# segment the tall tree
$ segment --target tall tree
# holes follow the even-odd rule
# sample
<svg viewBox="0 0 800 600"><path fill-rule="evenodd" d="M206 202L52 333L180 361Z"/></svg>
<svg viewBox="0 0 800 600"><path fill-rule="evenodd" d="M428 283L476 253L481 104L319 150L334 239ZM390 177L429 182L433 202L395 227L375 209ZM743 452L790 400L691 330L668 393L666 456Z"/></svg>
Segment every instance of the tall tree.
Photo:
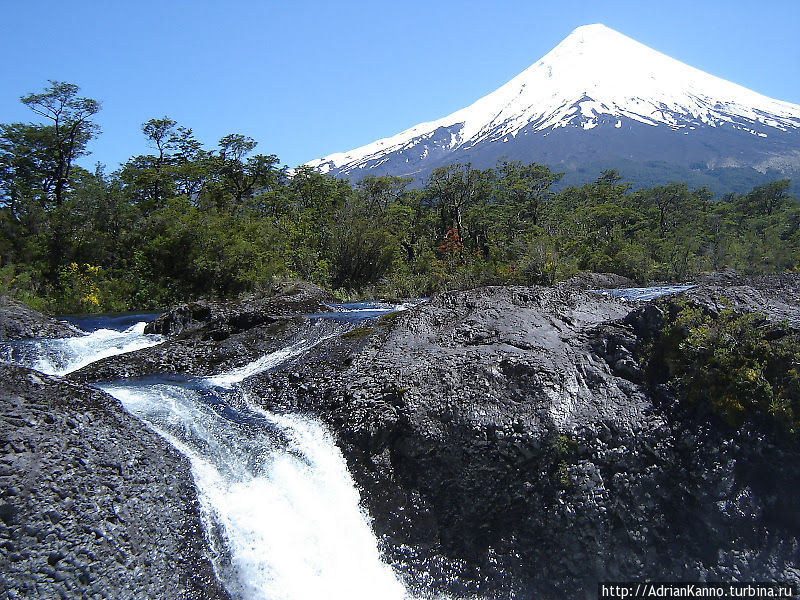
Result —
<svg viewBox="0 0 800 600"><path fill-rule="evenodd" d="M465 211L471 206L477 203L481 194L486 192L486 183L488 176L488 172L473 169L470 163L465 165L457 164L437 168L431 173L425 190L439 211L443 232L455 229L459 238L463 240L466 236L464 219Z"/></svg>
<svg viewBox="0 0 800 600"><path fill-rule="evenodd" d="M392 176L379 176L367 175L360 180L356 185L356 189L360 197L364 199L368 212L373 215L382 215L392 203L396 202L405 192L406 188L411 181L411 179Z"/></svg>
<svg viewBox="0 0 800 600"><path fill-rule="evenodd" d="M142 125L142 131L152 146L156 149L158 154L153 162L153 198L155 206L160 206L167 184L164 180L164 168L170 161L170 156L166 153L173 148L176 135L177 122L165 116L159 119L151 119Z"/></svg>
<svg viewBox="0 0 800 600"><path fill-rule="evenodd" d="M33 212L45 209L52 194L56 169L55 159L52 152L53 140L51 128L37 127L19 123L0 125L0 205L8 209L12 218L18 222Z"/></svg>
<svg viewBox="0 0 800 600"><path fill-rule="evenodd" d="M79 87L75 84L50 80L50 86L40 93L34 93L21 97L21 102L27 106L35 113L50 121L49 125L38 127L48 127L52 132L51 149L53 161L51 177L53 184L53 195L56 206L61 206L69 186L73 162L79 157L87 153L86 148L88 141L99 133L99 127L90 119L100 111L100 102L89 98L78 97Z"/></svg>
<svg viewBox="0 0 800 600"><path fill-rule="evenodd" d="M224 189L234 197L236 207L241 208L244 200L253 196L256 191L272 187L277 181L279 176L278 159L275 155L257 155L244 159L258 144L252 138L239 134L229 134L220 139L219 144L220 149L218 156L220 176Z"/></svg>
<svg viewBox="0 0 800 600"><path fill-rule="evenodd" d="M534 226L538 225L542 203L551 198L553 194L550 189L552 185L560 180L563 174L551 171L547 166L535 163L525 165L518 161L504 161L499 168L499 190L505 202L514 212L515 220L524 227L525 225Z"/></svg>
<svg viewBox="0 0 800 600"><path fill-rule="evenodd" d="M197 197L205 180L209 177L211 169L211 162L212 153L202 149L201 143L195 139L192 128L179 126L169 141L174 145L175 151L173 156L175 183L177 192L184 195L193 200Z"/></svg>

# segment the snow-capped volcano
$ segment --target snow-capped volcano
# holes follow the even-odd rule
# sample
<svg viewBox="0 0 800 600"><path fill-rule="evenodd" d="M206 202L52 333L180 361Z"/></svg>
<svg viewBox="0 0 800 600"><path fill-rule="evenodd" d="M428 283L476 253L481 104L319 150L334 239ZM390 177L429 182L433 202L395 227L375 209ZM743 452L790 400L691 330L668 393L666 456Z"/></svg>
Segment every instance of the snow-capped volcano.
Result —
<svg viewBox="0 0 800 600"><path fill-rule="evenodd" d="M420 177L441 164L470 161L477 166L492 166L501 156L563 168L605 159L664 161L691 167L747 166L763 171L769 168L790 172L800 168L800 106L767 97L674 60L601 24L578 27L548 54L500 88L467 107L441 119L417 125L398 134L347 152L335 154L307 163L321 171L354 178L369 174L388 174Z"/></svg>

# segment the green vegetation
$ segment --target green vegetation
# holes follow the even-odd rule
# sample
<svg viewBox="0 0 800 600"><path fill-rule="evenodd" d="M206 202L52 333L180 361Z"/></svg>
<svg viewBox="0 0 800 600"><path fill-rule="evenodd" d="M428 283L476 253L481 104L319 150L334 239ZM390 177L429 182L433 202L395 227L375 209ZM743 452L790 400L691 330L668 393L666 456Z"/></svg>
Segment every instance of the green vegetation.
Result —
<svg viewBox="0 0 800 600"><path fill-rule="evenodd" d="M729 425L737 427L747 420L760 419L792 434L800 430L800 334L785 326L768 322L762 314L737 314L728 309L714 316L689 303L681 303L672 312L663 329L660 353L666 362L679 394L693 404L702 406L725 420Z"/></svg>
<svg viewBox="0 0 800 600"><path fill-rule="evenodd" d="M402 316L403 312L401 311L395 311L381 316L375 323L376 326L382 328L389 328L393 327L396 321Z"/></svg>
<svg viewBox="0 0 800 600"><path fill-rule="evenodd" d="M371 327L361 326L352 329L342 334L341 339L354 339L359 340L367 337L375 333L375 329Z"/></svg>
<svg viewBox="0 0 800 600"><path fill-rule="evenodd" d="M567 487L570 483L569 474L569 468L575 461L578 448L578 442L574 439L567 435L559 434L552 443L552 448L556 463L556 475L560 484Z"/></svg>
<svg viewBox="0 0 800 600"><path fill-rule="evenodd" d="M99 130L92 120L101 107L95 100L80 97L77 85L52 81L44 91L21 99L42 122L0 124L0 293L8 293L49 312L80 312L152 308L203 297L227 298L269 285L275 278L287 277L317 282L341 297L419 297L443 290L490 284L548 284L585 270L613 272L640 280L682 280L702 271L733 267L749 274L799 269L800 265L800 204L788 194L788 180L756 186L750 193L715 199L705 188L693 189L681 183L634 190L614 171L605 171L595 182L553 191L562 176L541 165L505 161L493 169L477 170L466 164L437 168L420 189L411 189L407 180L391 177L367 177L354 185L300 166L291 175L274 155L254 154L257 142L241 134L225 135L214 149L203 148L189 129L166 117L151 119L141 127L152 153L133 157L111 174L98 167L92 173L75 164Z"/></svg>

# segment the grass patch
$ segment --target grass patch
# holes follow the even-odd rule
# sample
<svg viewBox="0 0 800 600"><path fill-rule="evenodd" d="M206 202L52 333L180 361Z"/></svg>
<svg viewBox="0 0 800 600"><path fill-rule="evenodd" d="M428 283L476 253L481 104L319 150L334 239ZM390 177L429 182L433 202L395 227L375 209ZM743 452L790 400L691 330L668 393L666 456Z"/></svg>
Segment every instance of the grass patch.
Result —
<svg viewBox="0 0 800 600"><path fill-rule="evenodd" d="M379 327L385 328L393 326L393 325L401 315L402 311L393 311L395 312L388 313L382 316L377 320L376 325Z"/></svg>
<svg viewBox="0 0 800 600"><path fill-rule="evenodd" d="M559 434L552 443L552 449L556 459L556 472L559 483L565 487L570 484L569 473L569 466L574 463L578 448L578 442L567 435Z"/></svg>
<svg viewBox="0 0 800 600"><path fill-rule="evenodd" d="M362 339L371 335L376 332L373 327L361 326L363 327L357 327L342 334L342 339Z"/></svg>

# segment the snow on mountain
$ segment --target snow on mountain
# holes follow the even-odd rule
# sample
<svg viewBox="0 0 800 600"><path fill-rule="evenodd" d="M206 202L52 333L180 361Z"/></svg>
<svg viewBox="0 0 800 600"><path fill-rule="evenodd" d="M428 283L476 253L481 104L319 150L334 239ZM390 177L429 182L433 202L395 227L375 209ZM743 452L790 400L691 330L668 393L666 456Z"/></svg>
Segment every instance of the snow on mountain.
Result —
<svg viewBox="0 0 800 600"><path fill-rule="evenodd" d="M567 127L589 131L601 125L618 129L638 124L687 133L699 129L723 127L761 138L777 133L785 135L800 130L800 106L772 99L674 60L601 24L578 27L548 54L503 86L469 106L439 120L420 124L398 134L355 149L311 161L308 165L321 171L347 175L375 168L389 161L422 164L434 156L458 158L458 154L496 142L513 142L518 135L538 134L537 139ZM790 153L790 163L800 155L800 146Z"/></svg>

